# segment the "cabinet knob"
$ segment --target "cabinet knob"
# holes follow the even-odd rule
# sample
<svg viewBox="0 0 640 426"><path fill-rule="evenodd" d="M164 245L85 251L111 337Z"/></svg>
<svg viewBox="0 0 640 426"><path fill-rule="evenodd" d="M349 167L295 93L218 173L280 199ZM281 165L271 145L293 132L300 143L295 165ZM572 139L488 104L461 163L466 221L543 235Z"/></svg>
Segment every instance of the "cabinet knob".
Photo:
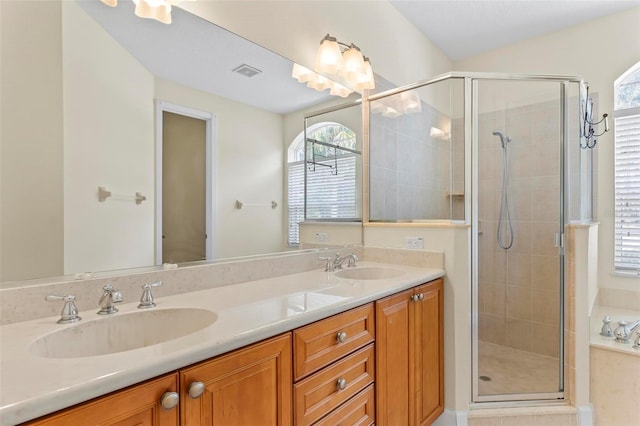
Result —
<svg viewBox="0 0 640 426"><path fill-rule="evenodd" d="M344 390L346 388L347 384L347 382L345 378L339 378L336 383L337 390L340 391Z"/></svg>
<svg viewBox="0 0 640 426"><path fill-rule="evenodd" d="M162 408L165 410L171 410L175 408L179 403L179 394L176 392L165 392L162 396L160 400Z"/></svg>
<svg viewBox="0 0 640 426"><path fill-rule="evenodd" d="M424 295L423 293L419 293L418 296L418 300L422 301L424 299Z"/></svg>
<svg viewBox="0 0 640 426"><path fill-rule="evenodd" d="M417 294L414 294L410 296L411 301L415 302L419 301L419 298Z"/></svg>
<svg viewBox="0 0 640 426"><path fill-rule="evenodd" d="M339 343L343 343L346 341L347 337L347 336L346 332L338 332L336 336L336 338Z"/></svg>
<svg viewBox="0 0 640 426"><path fill-rule="evenodd" d="M189 396L193 399L197 399L198 398L204 393L205 387L204 383L200 382L192 382L188 388L188 392Z"/></svg>

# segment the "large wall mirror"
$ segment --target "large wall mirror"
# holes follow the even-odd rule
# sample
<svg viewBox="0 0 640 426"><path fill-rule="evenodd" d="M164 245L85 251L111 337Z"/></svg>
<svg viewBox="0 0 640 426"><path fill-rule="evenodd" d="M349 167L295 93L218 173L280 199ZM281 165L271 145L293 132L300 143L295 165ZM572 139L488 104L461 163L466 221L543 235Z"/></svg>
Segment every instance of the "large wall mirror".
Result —
<svg viewBox="0 0 640 426"><path fill-rule="evenodd" d="M174 8L171 26L135 17L132 2L123 1L114 9L97 0L67 1L1 1L2 92L1 167L1 282L18 281L203 260L214 260L287 251L299 248L288 238L287 179L288 151L297 134L304 131L306 114L357 99L360 95L338 100L308 88L291 78L292 62L181 9ZM340 122L339 113L332 113L331 122ZM195 249L188 239L200 240Z"/></svg>

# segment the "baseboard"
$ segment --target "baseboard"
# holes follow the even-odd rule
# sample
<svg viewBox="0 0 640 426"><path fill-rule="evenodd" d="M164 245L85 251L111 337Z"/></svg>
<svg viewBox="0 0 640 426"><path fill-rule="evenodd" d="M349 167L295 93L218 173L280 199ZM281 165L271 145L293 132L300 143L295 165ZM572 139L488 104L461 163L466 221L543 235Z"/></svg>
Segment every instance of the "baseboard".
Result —
<svg viewBox="0 0 640 426"><path fill-rule="evenodd" d="M443 413L433 424L433 426L468 426L467 417L467 411L455 411L446 409Z"/></svg>
<svg viewBox="0 0 640 426"><path fill-rule="evenodd" d="M577 411L577 422L578 426L594 426L594 416L593 407L590 403L589 405L576 407Z"/></svg>

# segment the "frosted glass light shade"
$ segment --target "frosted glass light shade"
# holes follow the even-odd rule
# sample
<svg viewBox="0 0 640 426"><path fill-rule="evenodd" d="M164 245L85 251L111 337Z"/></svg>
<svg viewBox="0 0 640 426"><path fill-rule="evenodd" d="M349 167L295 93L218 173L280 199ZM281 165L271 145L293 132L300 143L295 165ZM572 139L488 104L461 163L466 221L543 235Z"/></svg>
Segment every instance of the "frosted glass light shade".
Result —
<svg viewBox="0 0 640 426"><path fill-rule="evenodd" d="M164 0L161 1L157 0L134 0L135 6L135 15L142 18L154 19L165 24L169 24L172 22L171 13L171 2Z"/></svg>
<svg viewBox="0 0 640 426"><path fill-rule="evenodd" d="M356 89L361 90L366 89L370 90L375 88L375 81L374 76L370 62L367 57L364 60L364 73L360 74L357 81L355 85Z"/></svg>
<svg viewBox="0 0 640 426"><path fill-rule="evenodd" d="M332 74L336 74L342 65L343 60L337 40L327 34L321 43L316 57L315 70L318 72Z"/></svg>
<svg viewBox="0 0 640 426"><path fill-rule="evenodd" d="M421 105L421 101L419 97L416 93L412 92L404 92L400 94L400 98L402 103L403 109L405 113L414 113L422 111Z"/></svg>
<svg viewBox="0 0 640 426"><path fill-rule="evenodd" d="M340 74L350 82L355 85L361 75L365 74L365 65L363 56L359 49L353 45L343 53L343 62Z"/></svg>
<svg viewBox="0 0 640 426"><path fill-rule="evenodd" d="M118 6L117 5L117 1L119 0L100 0L105 4L109 6L114 7Z"/></svg>
<svg viewBox="0 0 640 426"><path fill-rule="evenodd" d="M307 68L297 64L298 63L294 63L292 73L293 78L297 79L298 82L303 83L309 82L315 78L317 74Z"/></svg>
<svg viewBox="0 0 640 426"><path fill-rule="evenodd" d="M338 96L344 98L348 96L352 93L352 91L346 87L340 84L333 82L330 88L330 93L331 95Z"/></svg>
<svg viewBox="0 0 640 426"><path fill-rule="evenodd" d="M316 90L317 91L322 91L326 89L331 87L332 83L330 80L325 77L321 75L317 75L317 77L307 83L307 86Z"/></svg>

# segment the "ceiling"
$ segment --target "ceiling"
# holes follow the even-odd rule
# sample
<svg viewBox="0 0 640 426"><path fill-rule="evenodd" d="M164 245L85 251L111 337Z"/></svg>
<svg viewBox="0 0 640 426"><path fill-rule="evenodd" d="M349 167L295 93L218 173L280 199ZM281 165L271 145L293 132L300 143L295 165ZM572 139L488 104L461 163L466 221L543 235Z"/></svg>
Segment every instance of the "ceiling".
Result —
<svg viewBox="0 0 640 426"><path fill-rule="evenodd" d="M630 8L640 6L640 0L390 0L391 4L421 31L453 61L459 60L534 37L549 33L590 20L609 15Z"/></svg>
<svg viewBox="0 0 640 426"><path fill-rule="evenodd" d="M220 96L276 113L285 114L319 104L333 98L327 91L319 92L308 88L291 77L293 63L285 58L179 8L172 8L173 21L170 26L148 19L140 19L134 15L134 2L120 1L117 7L109 7L98 1L78 0L78 4L153 75L188 87ZM252 77L233 71L244 64L261 71Z"/></svg>

